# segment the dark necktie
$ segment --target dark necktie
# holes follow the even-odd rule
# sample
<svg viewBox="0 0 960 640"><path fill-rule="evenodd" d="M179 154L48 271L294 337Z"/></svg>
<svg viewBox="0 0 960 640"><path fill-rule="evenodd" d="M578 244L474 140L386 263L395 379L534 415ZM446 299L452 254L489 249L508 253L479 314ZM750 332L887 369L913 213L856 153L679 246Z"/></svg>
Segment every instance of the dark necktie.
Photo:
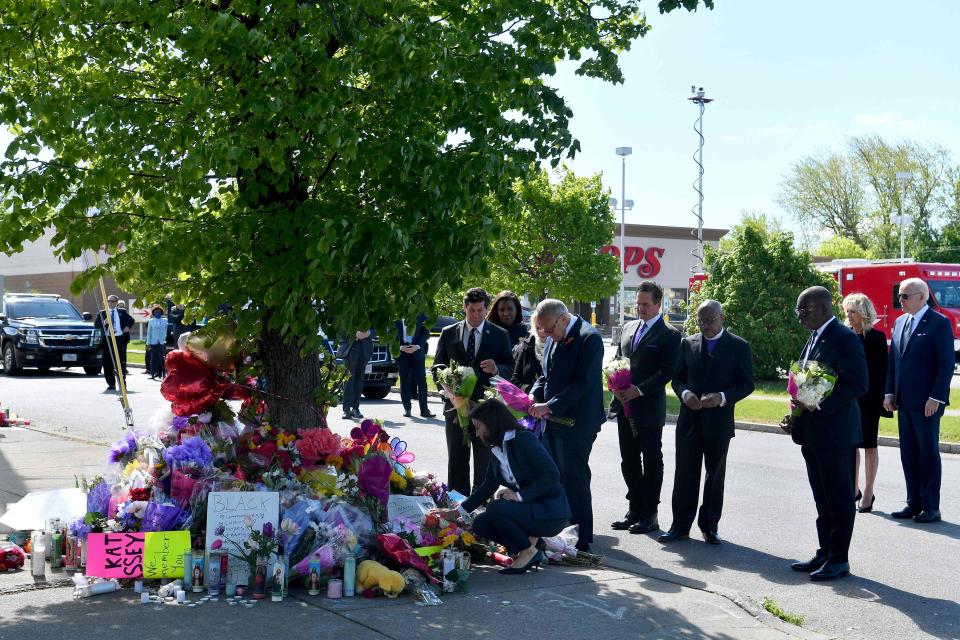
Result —
<svg viewBox="0 0 960 640"><path fill-rule="evenodd" d="M815 343L817 332L816 330L811 332L811 335L806 344L803 353L803 363L805 364L810 357L810 353Z"/></svg>
<svg viewBox="0 0 960 640"><path fill-rule="evenodd" d="M468 360L472 363L475 357L476 353L476 328L471 328L467 344L467 352Z"/></svg>
<svg viewBox="0 0 960 640"><path fill-rule="evenodd" d="M915 318L911 315L908 316L906 321L901 335L900 346L900 354L902 355L905 350L908 343L911 337L912 323Z"/></svg>

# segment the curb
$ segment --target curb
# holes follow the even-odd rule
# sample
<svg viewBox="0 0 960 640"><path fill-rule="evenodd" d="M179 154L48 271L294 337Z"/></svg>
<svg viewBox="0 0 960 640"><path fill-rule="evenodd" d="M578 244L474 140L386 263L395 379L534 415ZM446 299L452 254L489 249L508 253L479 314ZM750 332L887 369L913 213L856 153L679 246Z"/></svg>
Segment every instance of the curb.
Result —
<svg viewBox="0 0 960 640"><path fill-rule="evenodd" d="M825 640L835 637L826 635L787 623L768 612L753 599L735 590L721 586L694 580L668 572L668 571L625 561L605 558L601 559L601 565L621 571L699 591L710 593L724 598L774 630L802 640Z"/></svg>

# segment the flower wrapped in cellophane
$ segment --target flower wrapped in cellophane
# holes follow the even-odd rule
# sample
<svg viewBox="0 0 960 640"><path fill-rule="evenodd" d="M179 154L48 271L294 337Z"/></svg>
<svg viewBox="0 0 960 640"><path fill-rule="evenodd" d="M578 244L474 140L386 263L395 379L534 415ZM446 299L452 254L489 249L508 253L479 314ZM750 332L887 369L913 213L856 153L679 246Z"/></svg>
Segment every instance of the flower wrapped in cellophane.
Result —
<svg viewBox="0 0 960 640"><path fill-rule="evenodd" d="M602 373L605 386L607 390L611 395L615 392L625 391L633 385L630 368L630 361L622 357L613 359L604 365L602 369ZM637 433L637 429L634 423L631 406L628 401L621 404L623 414L628 420L635 436Z"/></svg>
<svg viewBox="0 0 960 640"><path fill-rule="evenodd" d="M503 403L522 426L533 433L539 438L543 431L546 420L571 428L575 423L574 419L551 415L545 420L535 418L528 413L534 401L527 393L501 376L495 376L490 379L492 386L484 392L487 398L496 399Z"/></svg>
<svg viewBox="0 0 960 640"><path fill-rule="evenodd" d="M802 362L794 362L789 368L787 383L787 390L791 400L791 413L783 418L780 425L786 432L791 432L796 420L803 412L819 409L824 399L832 393L837 380L837 375L830 367L814 360L809 360Z"/></svg>
<svg viewBox="0 0 960 640"><path fill-rule="evenodd" d="M441 388L441 393L452 405L457 415L459 424L463 432L464 443L469 445L470 439L468 428L470 423L469 412L472 407L471 397L475 390L478 378L473 368L455 363L448 367L444 365L435 365L433 369L438 384Z"/></svg>

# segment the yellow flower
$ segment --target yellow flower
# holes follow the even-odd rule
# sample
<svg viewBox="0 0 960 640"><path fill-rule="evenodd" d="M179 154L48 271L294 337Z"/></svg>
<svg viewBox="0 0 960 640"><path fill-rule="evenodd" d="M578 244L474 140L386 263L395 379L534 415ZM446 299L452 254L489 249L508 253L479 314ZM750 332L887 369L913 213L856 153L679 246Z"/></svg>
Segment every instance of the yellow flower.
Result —
<svg viewBox="0 0 960 640"><path fill-rule="evenodd" d="M408 480L412 480L415 476L414 472L411 467L407 467L405 471L405 476Z"/></svg>
<svg viewBox="0 0 960 640"><path fill-rule="evenodd" d="M449 547L457 542L458 536L454 534L446 536L442 539L442 547L445 548Z"/></svg>
<svg viewBox="0 0 960 640"><path fill-rule="evenodd" d="M125 467L122 475L124 479L128 479L132 474L140 468L140 464L138 460L134 460L129 463Z"/></svg>
<svg viewBox="0 0 960 640"><path fill-rule="evenodd" d="M465 545L472 545L476 543L475 537L469 532L462 532L461 538Z"/></svg>

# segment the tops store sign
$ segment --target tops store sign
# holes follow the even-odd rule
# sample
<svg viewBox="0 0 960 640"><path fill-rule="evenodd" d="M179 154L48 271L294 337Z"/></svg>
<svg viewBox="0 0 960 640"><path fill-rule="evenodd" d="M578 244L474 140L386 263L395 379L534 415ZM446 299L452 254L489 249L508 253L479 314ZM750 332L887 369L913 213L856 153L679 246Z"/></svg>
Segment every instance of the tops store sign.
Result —
<svg viewBox="0 0 960 640"><path fill-rule="evenodd" d="M630 273L631 269L636 266L635 273L643 279L656 277L661 271L661 260L666 252L665 248L652 246L645 249L640 246L624 246L625 257L622 261L624 265L624 273ZM600 248L600 253L608 253L620 260L620 248L615 245L608 245Z"/></svg>

